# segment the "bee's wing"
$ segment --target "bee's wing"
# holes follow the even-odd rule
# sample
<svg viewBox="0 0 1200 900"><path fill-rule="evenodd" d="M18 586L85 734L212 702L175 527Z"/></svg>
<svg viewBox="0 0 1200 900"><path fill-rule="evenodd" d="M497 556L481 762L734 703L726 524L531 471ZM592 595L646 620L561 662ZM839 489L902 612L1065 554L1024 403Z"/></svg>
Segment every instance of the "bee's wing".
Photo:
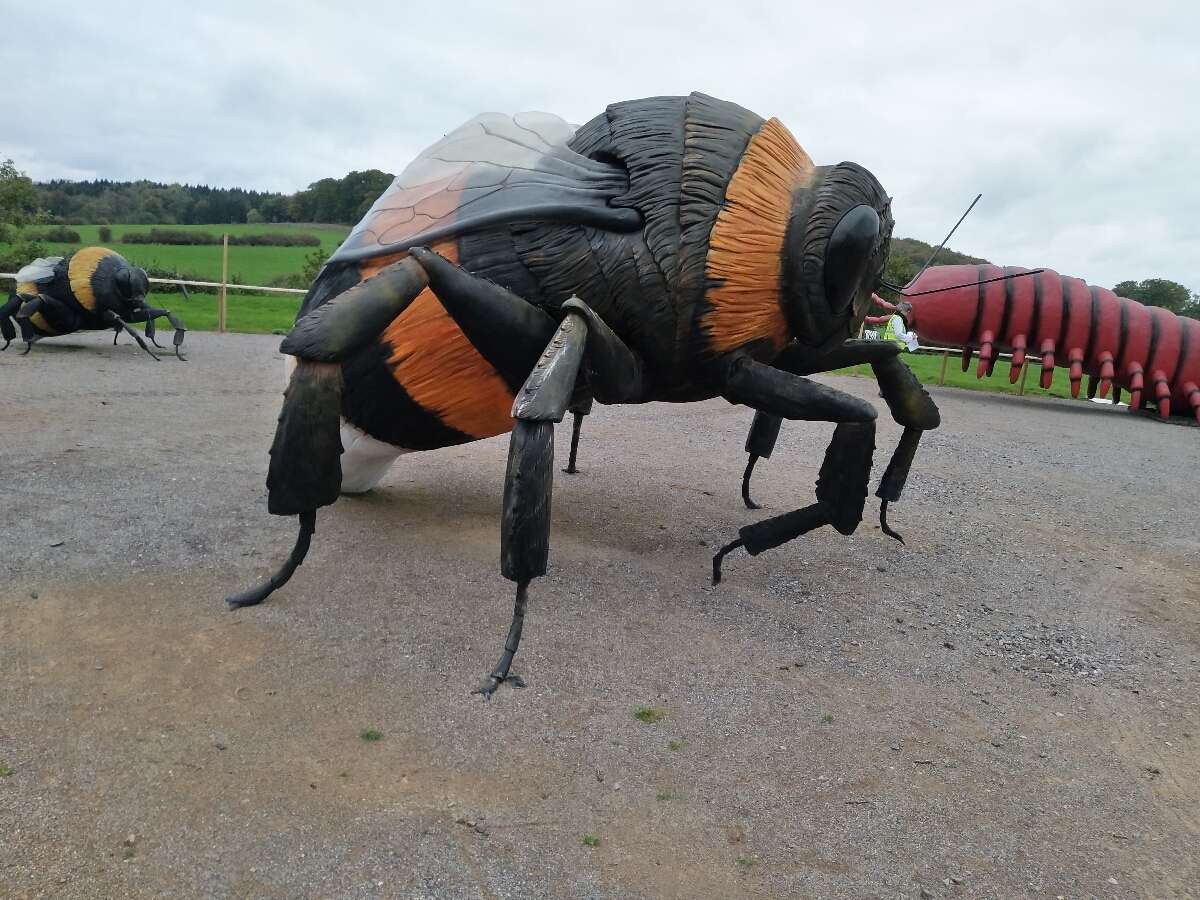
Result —
<svg viewBox="0 0 1200 900"><path fill-rule="evenodd" d="M54 279L56 264L62 261L63 257L38 258L19 270L16 275L17 284L30 283L42 283Z"/></svg>
<svg viewBox="0 0 1200 900"><path fill-rule="evenodd" d="M533 112L509 116L491 112L477 116L420 154L375 203L328 262L349 262L398 252L448 236L491 225L524 221L572 222L618 231L638 230L643 222L635 210L611 208L608 201L628 191L628 177L622 168L582 156L566 146L575 130L563 120L550 114Z"/></svg>

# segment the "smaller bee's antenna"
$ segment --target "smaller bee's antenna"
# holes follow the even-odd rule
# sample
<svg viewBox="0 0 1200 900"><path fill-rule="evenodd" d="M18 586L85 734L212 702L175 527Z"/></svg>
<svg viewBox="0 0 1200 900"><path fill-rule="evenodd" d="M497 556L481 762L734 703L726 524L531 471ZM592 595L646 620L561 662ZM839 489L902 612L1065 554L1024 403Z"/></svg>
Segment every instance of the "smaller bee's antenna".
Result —
<svg viewBox="0 0 1200 900"><path fill-rule="evenodd" d="M931 265L938 254L944 247L954 233L982 196L981 192L976 197L962 216L944 239L933 252L930 257L909 283L910 285L915 282L924 271ZM900 289L891 288L899 293Z"/></svg>

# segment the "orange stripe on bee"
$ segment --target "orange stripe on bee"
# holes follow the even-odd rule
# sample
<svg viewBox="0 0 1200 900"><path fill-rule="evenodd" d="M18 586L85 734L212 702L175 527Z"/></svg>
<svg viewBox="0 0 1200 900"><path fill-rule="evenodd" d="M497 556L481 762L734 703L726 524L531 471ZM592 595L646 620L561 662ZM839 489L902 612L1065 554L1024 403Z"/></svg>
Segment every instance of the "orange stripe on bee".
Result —
<svg viewBox="0 0 1200 900"><path fill-rule="evenodd" d="M359 272L361 280L365 280L373 276L387 266L402 259L408 255L406 250L401 252L378 257L371 258L364 260L359 263Z"/></svg>
<svg viewBox="0 0 1200 900"><path fill-rule="evenodd" d="M493 367L483 359L431 291L427 287L386 329L382 338L393 350L389 362L396 378L410 397L421 406L437 415L444 424L476 439L507 433L514 426L510 411L515 397ZM457 262L457 247L449 240L430 247L453 262Z"/></svg>
<svg viewBox="0 0 1200 900"><path fill-rule="evenodd" d="M85 309L95 312L97 303L93 290L91 280L100 262L108 256L118 256L115 252L104 247L97 246L83 249L74 254L69 264L68 275L72 293Z"/></svg>
<svg viewBox="0 0 1200 900"><path fill-rule="evenodd" d="M41 296L37 282L27 282L25 283L18 283L16 287L16 293L22 295L33 297Z"/></svg>
<svg viewBox="0 0 1200 900"><path fill-rule="evenodd" d="M705 294L711 308L701 319L715 351L724 352L764 338L770 340L779 352L790 339L790 331L782 305L781 290L783 246L795 186L812 175L815 165L783 124L774 118L766 122L750 142L726 190L726 201L710 235L706 274L718 283Z"/></svg>

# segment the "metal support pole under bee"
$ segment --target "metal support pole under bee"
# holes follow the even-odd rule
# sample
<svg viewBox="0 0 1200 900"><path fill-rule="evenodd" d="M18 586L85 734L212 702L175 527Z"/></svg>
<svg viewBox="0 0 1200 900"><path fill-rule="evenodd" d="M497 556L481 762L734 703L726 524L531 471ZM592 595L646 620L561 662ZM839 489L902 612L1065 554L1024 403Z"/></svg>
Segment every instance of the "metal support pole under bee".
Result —
<svg viewBox="0 0 1200 900"><path fill-rule="evenodd" d="M1019 396L1023 396L1025 393L1025 382L1028 369L1028 359L1022 365L1019 388Z"/></svg>
<svg viewBox="0 0 1200 900"><path fill-rule="evenodd" d="M228 268L228 256L229 236L227 232L223 236L223 259L221 284L219 293L218 312L218 332L223 334L226 330L226 288Z"/></svg>

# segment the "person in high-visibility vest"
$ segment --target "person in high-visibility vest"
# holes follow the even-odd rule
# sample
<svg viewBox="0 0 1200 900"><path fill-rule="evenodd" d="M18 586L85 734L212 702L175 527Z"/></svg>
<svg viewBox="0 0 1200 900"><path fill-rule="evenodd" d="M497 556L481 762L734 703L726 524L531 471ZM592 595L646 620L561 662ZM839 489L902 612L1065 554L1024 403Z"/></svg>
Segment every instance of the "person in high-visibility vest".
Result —
<svg viewBox="0 0 1200 900"><path fill-rule="evenodd" d="M891 316L886 318L886 326L881 338L885 340L893 341L909 352L915 352L918 347L918 342L915 328L910 329L909 324L913 316L913 307L908 301L902 301L895 306L895 311ZM880 317L868 317L866 321L872 324L882 324L886 317Z"/></svg>

